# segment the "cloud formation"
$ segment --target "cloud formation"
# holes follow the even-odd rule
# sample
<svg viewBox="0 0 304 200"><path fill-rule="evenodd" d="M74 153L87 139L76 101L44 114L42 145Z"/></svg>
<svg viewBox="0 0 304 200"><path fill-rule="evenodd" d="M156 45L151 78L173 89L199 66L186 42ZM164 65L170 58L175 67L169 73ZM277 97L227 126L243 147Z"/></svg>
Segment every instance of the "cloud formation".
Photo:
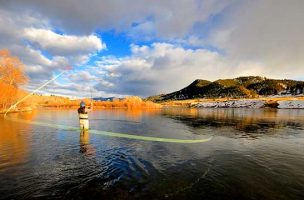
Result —
<svg viewBox="0 0 304 200"><path fill-rule="evenodd" d="M115 29L119 31L127 31L133 28L140 26L148 33L153 30L148 27L148 29L142 26L148 21L156 32L158 36L165 37L182 37L191 31L193 26L197 23L201 23L207 21L210 16L215 15L220 12L236 0L227 1L215 0L171 0L167 1L157 0L133 0L131 3L124 0L92 0L86 3L81 0L75 0L72 2L69 0L54 1L44 0L29 0L25 1L15 0L10 0L3 4L6 8L19 12L24 10L30 12L34 10L52 21L51 24L67 32L73 32L84 34L88 34L98 29Z"/></svg>
<svg viewBox="0 0 304 200"><path fill-rule="evenodd" d="M57 83L58 92L77 95L81 91L88 89L88 84L94 84L96 89L106 96L115 95L137 95L146 96L161 93L169 92L180 89L198 78L211 80L248 75L259 75L274 78L285 78L304 79L304 41L302 37L304 30L303 13L304 1L300 0L287 1L283 0L231 0L227 1L217 0L172 0L167 1L155 0L135 0L131 3L123 0L92 0L88 2L64 0L60 1L38 0L12 0L0 2L0 46L9 50L26 64L26 70L35 84L50 78L55 71L71 64L79 67L73 74L63 78L66 84ZM130 54L119 57L114 53L110 55L101 53L112 44L106 44L98 33L108 32L123 33L131 43ZM79 82L87 83L83 87L79 86Z"/></svg>
<svg viewBox="0 0 304 200"><path fill-rule="evenodd" d="M215 80L221 78L232 78L236 76L247 75L257 75L255 71L262 66L255 63L246 63L247 67L253 67L245 71L239 71L243 66L235 66L224 57L218 53L202 49L188 49L170 44L166 43L155 43L150 46L145 46L132 45L131 48L132 55L124 58L117 58L113 57L107 58L102 58L97 63L96 71L100 73L99 77L103 77L102 81L95 86L95 89L118 94L132 94L142 96L148 96L152 94L167 93L184 87L196 79L200 79Z"/></svg>
<svg viewBox="0 0 304 200"><path fill-rule="evenodd" d="M33 44L37 44L40 48L49 52L53 55L68 56L73 55L77 55L88 54L92 52L99 51L106 48L106 46L98 37L94 35L84 36L78 36L72 35L58 34L50 30L33 28L24 28L24 38L30 40Z"/></svg>
<svg viewBox="0 0 304 200"><path fill-rule="evenodd" d="M304 14L303 10L304 6L304 1L298 0L287 1L281 0L258 0L254 1L246 1L231 12L227 13L225 18L218 26L213 29L210 37L210 41L213 45L225 50L228 58L240 61L255 61L265 64L262 74L269 75L279 78L298 78L300 74L304 73L304 44L303 36L304 30L304 24L302 21Z"/></svg>
<svg viewBox="0 0 304 200"><path fill-rule="evenodd" d="M31 15L25 11L17 15L14 11L0 9L0 47L9 49L13 55L18 56L26 66L25 69L26 73L30 76L31 82L30 84L35 84L44 82L50 78L56 70L61 70L70 65L80 65L85 63L89 60L90 56L95 54L97 52L105 49L106 47L102 40L93 34L87 35L77 35L59 34L53 31L48 19L41 16L39 20L39 15Z"/></svg>

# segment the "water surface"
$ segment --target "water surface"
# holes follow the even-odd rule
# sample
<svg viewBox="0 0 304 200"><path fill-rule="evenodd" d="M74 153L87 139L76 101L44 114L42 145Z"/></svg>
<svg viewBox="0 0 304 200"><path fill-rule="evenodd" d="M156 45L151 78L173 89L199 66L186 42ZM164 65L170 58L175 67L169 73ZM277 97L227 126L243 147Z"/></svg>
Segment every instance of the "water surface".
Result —
<svg viewBox="0 0 304 200"><path fill-rule="evenodd" d="M77 131L46 127L0 119L0 199L30 199L34 198L61 199L86 199L93 198L116 199L304 199L304 110L239 109L165 109L149 111L129 110L105 110L95 111L90 114L90 124L92 129L114 132L157 137L188 139L198 139L213 136L212 141L195 144L183 144L152 142L102 136L90 133L82 135ZM77 115L74 110L45 110L11 115L23 119L78 127Z"/></svg>

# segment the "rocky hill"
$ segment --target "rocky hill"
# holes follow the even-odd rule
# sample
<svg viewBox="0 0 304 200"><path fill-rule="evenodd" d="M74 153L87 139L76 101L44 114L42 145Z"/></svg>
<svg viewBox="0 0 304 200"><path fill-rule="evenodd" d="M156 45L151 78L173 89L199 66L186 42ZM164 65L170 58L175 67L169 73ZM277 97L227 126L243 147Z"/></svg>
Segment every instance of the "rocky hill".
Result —
<svg viewBox="0 0 304 200"><path fill-rule="evenodd" d="M193 82L188 86L178 91L167 94L158 95L149 97L146 99L156 102L166 101L169 100L180 100L198 98L221 98L225 97L230 98L250 98L262 96L277 95L298 95L304 93L304 81L288 80L269 79L264 77L254 76L249 76L245 77L240 77L233 79L220 79L213 82L205 80L198 79Z"/></svg>

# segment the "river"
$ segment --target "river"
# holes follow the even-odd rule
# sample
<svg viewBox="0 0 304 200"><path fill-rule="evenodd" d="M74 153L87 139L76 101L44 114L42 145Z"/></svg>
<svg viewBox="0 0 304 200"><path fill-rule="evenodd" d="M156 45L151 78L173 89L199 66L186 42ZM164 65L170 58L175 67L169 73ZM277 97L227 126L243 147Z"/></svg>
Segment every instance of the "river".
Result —
<svg viewBox="0 0 304 200"><path fill-rule="evenodd" d="M93 131L83 134L74 129L58 127L58 124L67 126L78 127L78 119L77 112L73 110L43 110L9 115L25 121L14 121L0 117L0 199L90 199L95 198L106 199L268 199L278 200L283 199L304 199L304 110L288 109L192 109L176 108L157 110L129 110L119 109L94 111L90 113L90 127ZM99 131L162 138L170 138L188 140L198 140L204 138L211 138L211 140L199 143L170 143L128 138L114 137L110 135L95 134ZM49 125L38 124L34 122L43 122Z"/></svg>

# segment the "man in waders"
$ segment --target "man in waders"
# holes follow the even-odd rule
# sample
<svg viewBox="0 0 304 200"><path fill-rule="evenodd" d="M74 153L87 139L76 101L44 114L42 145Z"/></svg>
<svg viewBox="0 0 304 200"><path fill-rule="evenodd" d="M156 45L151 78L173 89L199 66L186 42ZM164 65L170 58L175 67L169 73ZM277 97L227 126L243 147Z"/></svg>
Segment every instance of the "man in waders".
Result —
<svg viewBox="0 0 304 200"><path fill-rule="evenodd" d="M88 112L92 111L93 104L91 102L91 107L87 108L86 107L85 102L82 101L80 104L80 107L78 108L79 120L80 128L82 132L89 130L89 123L88 116Z"/></svg>

